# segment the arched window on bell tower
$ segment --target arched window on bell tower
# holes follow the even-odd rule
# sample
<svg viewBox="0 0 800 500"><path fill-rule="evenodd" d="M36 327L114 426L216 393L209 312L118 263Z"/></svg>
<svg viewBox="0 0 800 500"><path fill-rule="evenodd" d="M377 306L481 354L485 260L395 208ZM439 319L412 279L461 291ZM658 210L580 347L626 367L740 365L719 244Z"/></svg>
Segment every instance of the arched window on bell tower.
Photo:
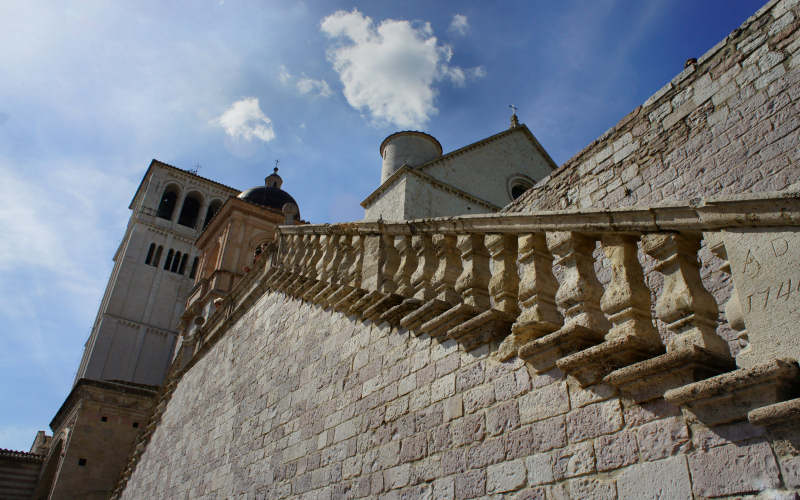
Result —
<svg viewBox="0 0 800 500"><path fill-rule="evenodd" d="M168 185L165 189L157 210L157 216L164 219L171 220L175 207L179 191L178 187L174 185Z"/></svg>
<svg viewBox="0 0 800 500"><path fill-rule="evenodd" d="M196 227L199 211L202 204L202 197L197 193L189 193L184 200L180 215L178 221L181 225L193 228Z"/></svg>

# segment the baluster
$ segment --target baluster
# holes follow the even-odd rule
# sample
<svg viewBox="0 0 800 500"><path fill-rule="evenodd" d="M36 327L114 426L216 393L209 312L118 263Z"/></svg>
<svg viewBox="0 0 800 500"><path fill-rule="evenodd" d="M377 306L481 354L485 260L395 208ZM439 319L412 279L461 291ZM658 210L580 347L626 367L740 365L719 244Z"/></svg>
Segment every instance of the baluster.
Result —
<svg viewBox="0 0 800 500"><path fill-rule="evenodd" d="M620 234L607 234L602 237L603 250L610 263L611 278L601 298L601 307L612 323L603 343L563 358L556 363L562 371L573 376L584 386L593 384L613 370L662 354L664 349L650 316L650 293L645 285L641 266L638 259L637 236Z"/></svg>
<svg viewBox="0 0 800 500"><path fill-rule="evenodd" d="M444 311L425 322L419 327L420 331L429 333L433 336L451 335L452 329L465 321L490 308L490 301L487 289L489 281L489 254L483 243L484 235L479 233L458 235L455 243L461 257L460 267L461 271L454 283L453 289L461 299ZM448 255L448 250L440 249L439 267L437 271L448 265L447 258L458 258L458 255ZM434 245L438 247L436 238L434 236ZM436 284L437 278L438 271L433 279ZM457 335L453 338L459 339L462 335Z"/></svg>
<svg viewBox="0 0 800 500"><path fill-rule="evenodd" d="M519 284L519 301L521 312L512 327L512 333L498 351L498 358L505 360L516 354L516 349L530 340L544 336L559 329L563 323L563 318L556 305L555 300L558 284L553 274L553 257L548 248L544 232L518 236L518 264L521 278Z"/></svg>
<svg viewBox="0 0 800 500"><path fill-rule="evenodd" d="M412 246L417 256L417 266L411 278L411 282L414 289L414 298L422 301L426 301L434 298L435 293L431 284L431 280L438 264L435 251L432 244L431 235L426 234L412 236Z"/></svg>
<svg viewBox="0 0 800 500"><path fill-rule="evenodd" d="M321 281L325 282L325 286L314 296L313 301L323 307L328 307L328 297L339 288L339 266L344 256L342 242L344 235L338 234L329 235L330 241L330 252L326 257L326 261L324 275Z"/></svg>
<svg viewBox="0 0 800 500"><path fill-rule="evenodd" d="M752 350L744 321L744 314L741 305L738 289L735 282L732 278L731 268L723 238L721 237L721 233L709 233L706 237L711 252L723 261L718 271L723 272L731 277L731 291L730 296L723 309L729 326L733 330L737 332L736 339L740 349L736 359L738 359L740 355L745 354Z"/></svg>
<svg viewBox="0 0 800 500"><path fill-rule="evenodd" d="M555 296L556 303L564 310L565 324L558 330L550 334L529 341L519 349L519 355L532 363L537 370L549 370L557 359L601 342L609 325L601 311L599 302L602 294L602 288L596 277L594 269L594 261L592 253L595 247L595 239L583 234L571 232L553 232L546 235L547 244L550 252L558 258L557 263L563 268L563 279L559 286Z"/></svg>
<svg viewBox="0 0 800 500"><path fill-rule="evenodd" d="M519 278L516 264L517 246L517 238L510 234L493 234L486 237L486 245L491 256L491 278L489 282L489 292L491 296L492 308L514 318L520 313L518 303Z"/></svg>
<svg viewBox="0 0 800 500"><path fill-rule="evenodd" d="M449 330L448 336L458 339L468 350L479 344L508 336L512 324L519 311L517 304L518 278L516 264L517 243L515 235L491 234L480 240L474 247L473 259L477 265L478 287L488 299L487 303L476 308L477 314ZM514 348L506 358L516 353ZM503 352L502 347L498 352Z"/></svg>
<svg viewBox="0 0 800 500"><path fill-rule="evenodd" d="M397 285L396 294L406 297L414 296L414 290L411 279L417 265L417 256L411 241L411 236L403 235L395 238L395 245L398 251L400 258L400 262L395 281Z"/></svg>
<svg viewBox="0 0 800 500"><path fill-rule="evenodd" d="M301 276L290 285L289 291L290 295L300 297L310 288L316 283L317 271L317 264L321 259L323 248L323 243L322 236L318 234L312 234L309 243L309 248L307 255L302 264Z"/></svg>
<svg viewBox="0 0 800 500"><path fill-rule="evenodd" d="M339 299L334 305L334 309L338 311L348 311L353 304L365 294L365 291L361 289L362 275L363 249L363 236L359 235L353 235L350 242L349 249L350 260L348 279L345 283L348 292Z"/></svg>
<svg viewBox="0 0 800 500"><path fill-rule="evenodd" d="M704 288L700 275L697 254L700 247L700 235L669 233L647 234L643 239L643 250L658 261L655 268L664 276L664 285L656 303L656 314L675 335L667 342L667 352L699 347L722 358L730 358L729 350L726 342L715 333L718 319L718 308L713 296Z"/></svg>
<svg viewBox="0 0 800 500"><path fill-rule="evenodd" d="M438 324L429 324L424 328L420 328L424 323L442 313L458 302L460 298L456 292L454 286L460 272L460 260L455 246L457 239L455 235L447 234L436 234L432 237L422 234L421 245L418 252L418 269L412 277L415 289L415 298L425 301L416 310L404 316L400 322L401 326L410 330L419 329L424 332L434 333L438 328Z"/></svg>
<svg viewBox="0 0 800 500"><path fill-rule="evenodd" d="M332 284L335 285L324 303L331 306L335 309L335 304L343 297L352 291L352 288L348 286L351 276L352 269L351 268L354 257L351 247L352 236L348 234L340 235L338 246L340 254L340 260L335 273L335 279Z"/></svg>
<svg viewBox="0 0 800 500"><path fill-rule="evenodd" d="M297 277L297 262L302 259L305 248L302 241L303 235L296 234L291 237L289 245L290 249L289 254L279 268L281 270L278 277L273 281L275 289L283 289L289 283Z"/></svg>
<svg viewBox="0 0 800 500"><path fill-rule="evenodd" d="M307 290L302 294L302 298L307 301L312 302L314 297L328 284L326 280L327 276L327 266L331 259L334 251L334 242L333 235L320 235L320 241L321 255L315 266L316 272L315 278L316 282Z"/></svg>
<svg viewBox="0 0 800 500"><path fill-rule="evenodd" d="M371 241L375 262L370 265L375 275L366 274L372 289L368 294L363 296L353 307L362 310L364 318L378 321L385 311L400 302L402 298L394 294L396 285L393 279L399 265L399 256L394 246L394 235L383 233ZM369 251L365 256L365 260L370 254Z"/></svg>
<svg viewBox="0 0 800 500"><path fill-rule="evenodd" d="M490 308L489 290L491 281L489 258L489 253L484 243L484 235L479 233L472 233L458 236L457 246L461 252L462 264L462 272L456 282L455 289L462 297L465 304L482 311Z"/></svg>
<svg viewBox="0 0 800 500"><path fill-rule="evenodd" d="M395 248L397 249L400 260L394 280L397 286L394 293L405 298L401 303L390 308L381 315L380 319L388 322L393 325L398 325L401 318L420 304L416 299L407 300L414 295L414 289L412 285L412 276L416 269L417 265L417 256L416 252L412 246L412 237L407 235L403 235L395 237Z"/></svg>

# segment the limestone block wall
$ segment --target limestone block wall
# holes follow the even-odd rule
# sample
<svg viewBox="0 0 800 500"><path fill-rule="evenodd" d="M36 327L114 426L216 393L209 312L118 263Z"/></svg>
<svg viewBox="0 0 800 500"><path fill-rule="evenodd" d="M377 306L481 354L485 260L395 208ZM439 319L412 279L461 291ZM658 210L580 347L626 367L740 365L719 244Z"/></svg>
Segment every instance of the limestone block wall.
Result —
<svg viewBox="0 0 800 500"><path fill-rule="evenodd" d="M800 489L800 459L791 451L800 439L797 428L779 439L746 422L709 428L684 416L661 398L640 406L619 398L611 387L600 384L584 390L556 369L538 375L517 358L501 363L492 356L497 345L484 345L469 352L452 340L442 341L347 316L268 291L180 379L156 429L125 488L122 498L549 498L698 498L728 496L753 499L756 494Z"/></svg>
<svg viewBox="0 0 800 500"><path fill-rule="evenodd" d="M547 182L534 187L506 209L513 212L549 209L650 205L667 200L685 200L717 194L781 190L800 180L800 43L798 37L800 6L796 0L774 0L768 3L741 26L678 75L604 134L555 171Z"/></svg>

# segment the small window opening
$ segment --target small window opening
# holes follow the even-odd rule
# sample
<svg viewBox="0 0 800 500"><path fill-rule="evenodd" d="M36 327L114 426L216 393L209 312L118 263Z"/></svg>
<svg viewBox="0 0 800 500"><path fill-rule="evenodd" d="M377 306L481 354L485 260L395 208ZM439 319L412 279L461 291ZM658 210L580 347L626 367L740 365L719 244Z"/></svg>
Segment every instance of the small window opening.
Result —
<svg viewBox="0 0 800 500"><path fill-rule="evenodd" d="M101 416L101 421L103 422L107 422L107 420L108 420L106 416Z"/></svg>
<svg viewBox="0 0 800 500"><path fill-rule="evenodd" d="M181 254L182 256L181 252L176 252L171 266L171 272L177 272L180 264Z"/></svg>
<svg viewBox="0 0 800 500"><path fill-rule="evenodd" d="M166 270L169 270L172 262L174 252L173 249L170 249L165 260L164 267L162 267Z"/></svg>
<svg viewBox="0 0 800 500"><path fill-rule="evenodd" d="M180 215L178 221L178 223L185 226L194 228L196 225L201 202L196 195L189 195L184 200Z"/></svg>
<svg viewBox="0 0 800 500"><path fill-rule="evenodd" d="M175 208L177 197L177 189L173 186L169 186L165 191L158 206L157 215L160 218L171 220Z"/></svg>
<svg viewBox="0 0 800 500"><path fill-rule="evenodd" d="M516 184L512 187L511 191L512 199L516 199L522 195L528 188L527 186L520 184Z"/></svg>
<svg viewBox="0 0 800 500"><path fill-rule="evenodd" d="M194 279L196 275L198 265L199 261L199 257L195 257L193 261L190 273L190 278Z"/></svg>
<svg viewBox="0 0 800 500"><path fill-rule="evenodd" d="M154 267L158 267L163 248L164 247L160 245L157 249L154 256L152 264Z"/></svg>
<svg viewBox="0 0 800 500"><path fill-rule="evenodd" d="M181 259L179 270L179 274L184 275L185 273L185 269L186 267L188 254L183 254L183 255Z"/></svg>
<svg viewBox="0 0 800 500"><path fill-rule="evenodd" d="M85 458L79 458L78 463L79 466L85 466L87 463L87 459Z"/></svg>
<svg viewBox="0 0 800 500"><path fill-rule="evenodd" d="M137 428L139 427L139 423L137 422L133 422L132 425L133 428Z"/></svg>
<svg viewBox="0 0 800 500"><path fill-rule="evenodd" d="M156 248L155 243L151 243L151 244L148 251L145 262L147 264L151 264L154 253Z"/></svg>

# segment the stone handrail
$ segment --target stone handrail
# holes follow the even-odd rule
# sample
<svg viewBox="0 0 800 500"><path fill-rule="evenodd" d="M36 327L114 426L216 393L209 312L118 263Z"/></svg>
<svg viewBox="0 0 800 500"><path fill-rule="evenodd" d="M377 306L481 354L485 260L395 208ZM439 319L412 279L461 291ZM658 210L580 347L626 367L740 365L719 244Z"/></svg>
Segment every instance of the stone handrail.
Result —
<svg viewBox="0 0 800 500"><path fill-rule="evenodd" d="M784 192L730 197L643 208L462 216L389 223L380 221L327 225L283 226L278 229L278 247L267 263L266 287L367 320L383 322L440 339L455 339L469 349L483 343L498 342L497 355L502 361L518 355L540 372L557 367L586 386L601 382L612 384L637 399L661 396L666 390L735 369L727 342L717 334L719 310L737 311L738 304L724 308L702 284L699 253L705 235L721 257L718 235L725 231L754 229L769 231L800 226L800 199L797 194ZM655 291L645 285L644 261L648 271L660 274L664 285ZM732 319L734 329L741 330L740 319ZM668 372L669 383L659 386Z"/></svg>
<svg viewBox="0 0 800 500"><path fill-rule="evenodd" d="M726 342L716 333L722 309L739 342L751 344L756 333L744 322L739 283L734 283L727 305L718 303L702 282L699 253L703 242L720 260L719 270L734 277L725 238L742 234L770 235L800 232L800 194L783 192L722 198L679 205L596 211L569 211L469 216L408 221L400 223L364 222L330 225L280 226L276 241L241 279L198 330L184 339L153 413L113 494L118 497L156 427L178 381L265 292L271 290L370 321L388 323L416 334L458 341L468 350L485 343L494 343L499 360L521 357L534 371L562 370L583 385L608 384L636 403L662 397L711 424L747 419L758 425L780 426L800 416L800 370L795 359L770 359L754 366L737 368ZM660 275L661 286L650 289L644 277L652 272ZM740 352L751 355L751 345Z"/></svg>

